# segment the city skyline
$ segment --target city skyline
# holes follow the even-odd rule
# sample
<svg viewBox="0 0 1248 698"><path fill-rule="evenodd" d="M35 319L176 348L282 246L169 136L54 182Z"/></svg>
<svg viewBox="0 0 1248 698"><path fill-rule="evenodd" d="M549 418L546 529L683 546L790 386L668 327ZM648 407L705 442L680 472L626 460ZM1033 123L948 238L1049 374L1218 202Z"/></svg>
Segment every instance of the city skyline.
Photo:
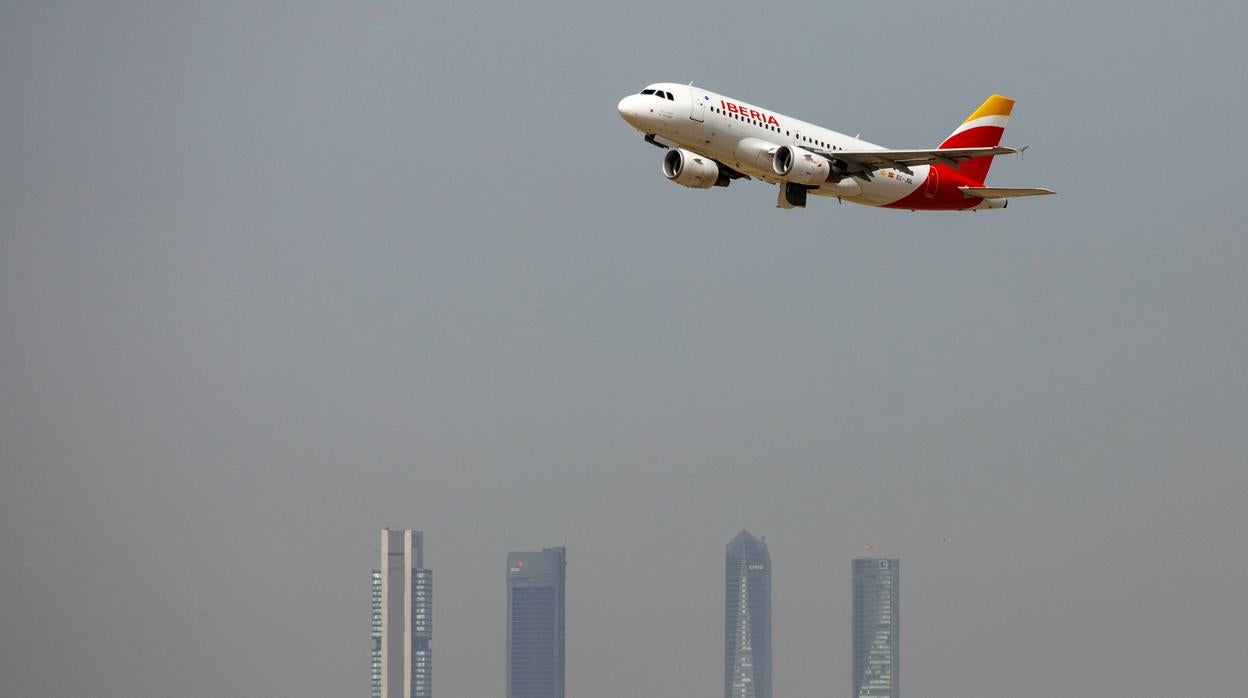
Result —
<svg viewBox="0 0 1248 698"><path fill-rule="evenodd" d="M417 529L381 529L380 568L372 572L372 698L431 698L432 573L423 567L423 533ZM506 698L563 698L566 663L566 546L507 554L507 587ZM742 529L725 547L724 624L724 698L772 698L772 616L771 559L765 540ZM852 698L900 698L899 558L852 558L852 581L852 694Z"/></svg>

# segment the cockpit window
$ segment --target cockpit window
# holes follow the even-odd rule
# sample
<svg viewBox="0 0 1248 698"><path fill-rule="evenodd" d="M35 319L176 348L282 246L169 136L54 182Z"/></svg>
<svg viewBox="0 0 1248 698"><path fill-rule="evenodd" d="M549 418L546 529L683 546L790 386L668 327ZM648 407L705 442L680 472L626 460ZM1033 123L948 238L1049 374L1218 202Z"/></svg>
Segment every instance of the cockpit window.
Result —
<svg viewBox="0 0 1248 698"><path fill-rule="evenodd" d="M665 92L664 94L669 101L674 101L674 99L673 95L669 92Z"/></svg>
<svg viewBox="0 0 1248 698"><path fill-rule="evenodd" d="M645 95L651 95L655 93L656 91L652 89L643 89L640 94Z"/></svg>

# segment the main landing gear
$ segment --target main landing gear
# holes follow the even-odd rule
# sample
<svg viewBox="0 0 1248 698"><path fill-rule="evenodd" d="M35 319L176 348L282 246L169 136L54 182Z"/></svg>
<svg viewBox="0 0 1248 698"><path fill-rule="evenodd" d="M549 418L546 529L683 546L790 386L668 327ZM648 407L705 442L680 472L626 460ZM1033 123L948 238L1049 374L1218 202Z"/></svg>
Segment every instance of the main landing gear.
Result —
<svg viewBox="0 0 1248 698"><path fill-rule="evenodd" d="M779 186L777 201L777 207L783 209L804 208L806 205L809 187L799 184L786 182L782 182Z"/></svg>

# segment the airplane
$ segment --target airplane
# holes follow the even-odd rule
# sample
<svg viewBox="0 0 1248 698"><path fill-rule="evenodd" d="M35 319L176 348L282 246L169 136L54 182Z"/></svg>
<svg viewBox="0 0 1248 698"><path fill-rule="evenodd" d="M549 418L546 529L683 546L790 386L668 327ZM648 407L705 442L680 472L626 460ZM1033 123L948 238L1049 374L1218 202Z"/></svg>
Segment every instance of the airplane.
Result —
<svg viewBox="0 0 1248 698"><path fill-rule="evenodd" d="M892 150L694 86L657 82L621 100L617 107L622 119L644 134L644 141L665 149L661 171L669 180L689 188L727 187L734 179L755 179L778 185L777 208L805 208L809 194L872 206L916 211L1000 209L1007 207L1010 198L1054 194L1051 189L987 186L985 181L994 156L1022 154L1024 150L999 145L1015 100L993 94L936 148Z"/></svg>

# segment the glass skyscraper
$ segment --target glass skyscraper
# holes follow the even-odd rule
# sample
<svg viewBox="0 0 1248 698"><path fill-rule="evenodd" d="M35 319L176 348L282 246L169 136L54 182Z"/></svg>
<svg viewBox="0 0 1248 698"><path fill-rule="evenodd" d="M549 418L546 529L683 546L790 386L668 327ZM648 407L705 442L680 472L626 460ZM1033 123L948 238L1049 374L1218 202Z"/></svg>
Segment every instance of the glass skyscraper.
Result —
<svg viewBox="0 0 1248 698"><path fill-rule="evenodd" d="M765 542L743 530L727 545L725 572L725 643L724 698L772 698L771 614L771 580L770 559Z"/></svg>
<svg viewBox="0 0 1248 698"><path fill-rule="evenodd" d="M853 559L853 698L899 698L899 559Z"/></svg>
<svg viewBox="0 0 1248 698"><path fill-rule="evenodd" d="M381 533L380 568L372 572L371 657L371 698L431 698L431 684L432 574L423 567L423 535L421 531L384 529Z"/></svg>
<svg viewBox="0 0 1248 698"><path fill-rule="evenodd" d="M565 603L566 549L561 547L543 549L539 552L511 552L507 558L507 611L506 698L564 698L565 656Z"/></svg>

